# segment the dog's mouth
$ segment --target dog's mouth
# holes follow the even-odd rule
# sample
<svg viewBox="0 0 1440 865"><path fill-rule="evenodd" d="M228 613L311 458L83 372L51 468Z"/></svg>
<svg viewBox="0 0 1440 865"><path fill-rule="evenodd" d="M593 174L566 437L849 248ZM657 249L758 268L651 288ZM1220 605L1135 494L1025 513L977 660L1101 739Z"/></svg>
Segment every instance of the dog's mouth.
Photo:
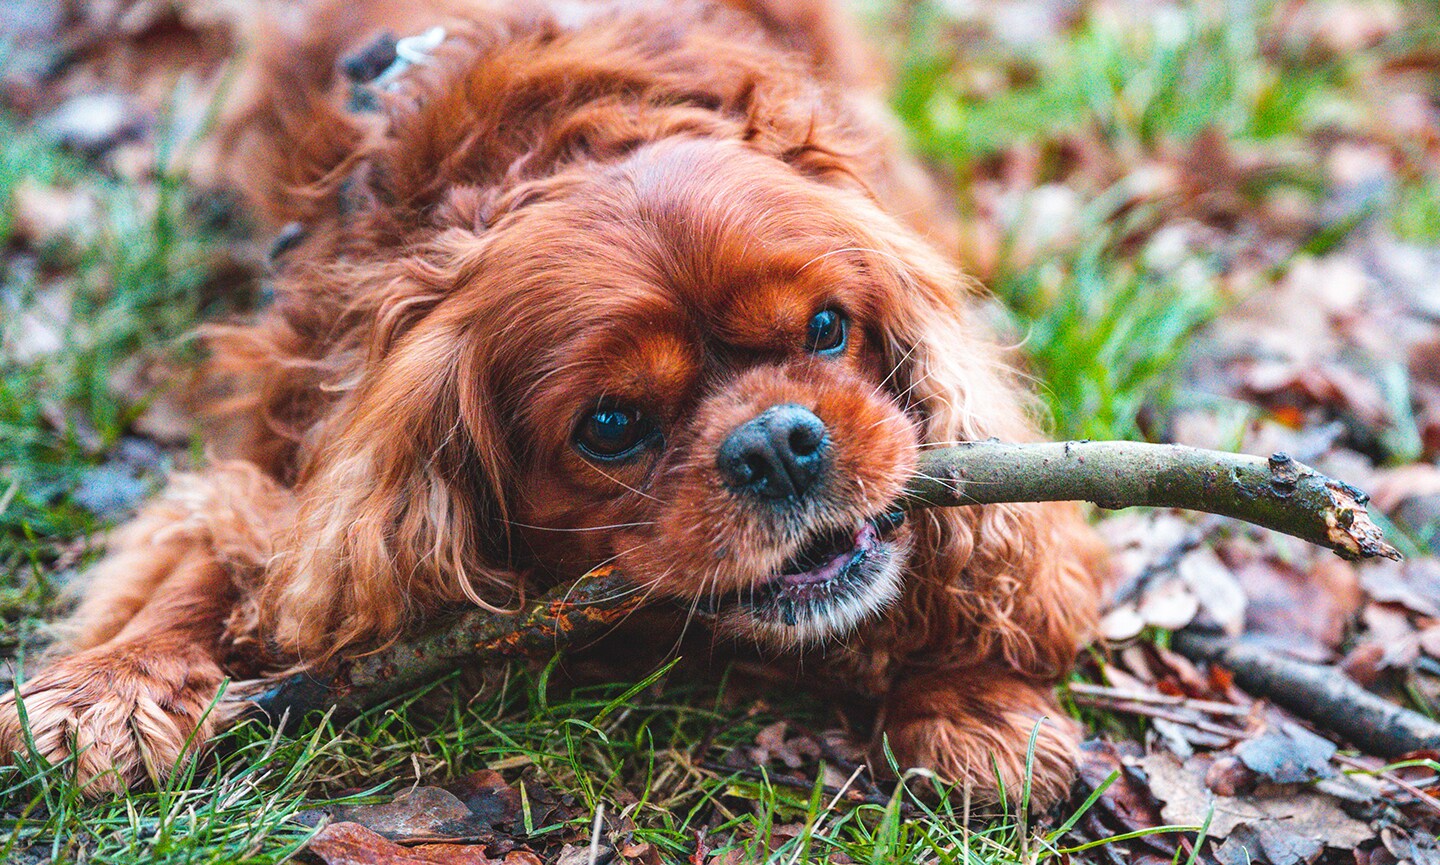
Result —
<svg viewBox="0 0 1440 865"><path fill-rule="evenodd" d="M905 518L903 511L893 510L859 522L856 526L820 531L778 569L775 574L707 606L716 613L732 607L759 634L784 642L806 642L849 629L896 598L899 586L899 552L894 537Z"/></svg>
<svg viewBox="0 0 1440 865"><path fill-rule="evenodd" d="M847 583L866 576L865 562L876 549L904 520L904 511L894 511L862 522L857 528L833 530L819 534L781 567L777 575L746 593L746 602L752 607L774 600L782 601L782 615L786 625L796 625L796 607L804 602L824 599L845 588Z"/></svg>

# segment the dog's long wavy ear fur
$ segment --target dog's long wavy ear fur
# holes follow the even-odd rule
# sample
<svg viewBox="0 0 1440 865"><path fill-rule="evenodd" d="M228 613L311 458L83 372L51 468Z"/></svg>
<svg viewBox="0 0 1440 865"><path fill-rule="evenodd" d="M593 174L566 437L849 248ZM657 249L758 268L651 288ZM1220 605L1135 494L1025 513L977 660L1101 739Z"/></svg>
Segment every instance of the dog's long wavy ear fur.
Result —
<svg viewBox="0 0 1440 865"><path fill-rule="evenodd" d="M446 604L470 602L494 609L512 602L518 585L514 575L493 564L496 528L505 525L505 486L514 473L480 376L476 342L465 338L463 318L446 314L443 306L400 337L381 363L372 362L298 482L299 510L292 537L282 548L292 552L274 562L261 599L262 628L280 649L303 665L314 665L345 649L374 646L397 636L408 621Z"/></svg>
<svg viewBox="0 0 1440 865"><path fill-rule="evenodd" d="M918 562L922 576L910 612L917 651L932 639L941 645L956 632L973 635L973 649L1035 677L1049 679L1063 674L1096 623L1096 585L1106 554L1086 527L1077 506L1067 503L1026 503L929 510L915 524L922 537L917 549L934 551L932 562ZM925 425L922 440L927 447L996 437L1013 442L1039 438L1035 403L970 309L962 276L917 243L901 251L897 259L910 264L895 292L897 317L887 335L895 393Z"/></svg>

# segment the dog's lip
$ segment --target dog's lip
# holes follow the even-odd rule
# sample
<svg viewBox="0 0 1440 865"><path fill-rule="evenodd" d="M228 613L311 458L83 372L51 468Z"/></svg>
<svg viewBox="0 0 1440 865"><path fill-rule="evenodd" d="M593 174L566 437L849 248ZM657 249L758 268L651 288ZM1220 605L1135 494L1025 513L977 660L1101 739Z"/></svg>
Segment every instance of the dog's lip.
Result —
<svg viewBox="0 0 1440 865"><path fill-rule="evenodd" d="M781 588L820 586L833 580L866 556L904 522L904 511L892 510L862 521L853 529L833 530L819 533L786 562L773 577L762 582L761 586Z"/></svg>
<svg viewBox="0 0 1440 865"><path fill-rule="evenodd" d="M788 624L794 624L795 604L822 601L830 597L848 582L846 576L860 572L868 559L888 543L906 518L903 511L892 509L858 522L853 529L819 532L772 575L749 586L722 597L711 595L700 600L696 609L707 615L716 615L731 604L755 611L778 601ZM827 542L843 548L822 549Z"/></svg>

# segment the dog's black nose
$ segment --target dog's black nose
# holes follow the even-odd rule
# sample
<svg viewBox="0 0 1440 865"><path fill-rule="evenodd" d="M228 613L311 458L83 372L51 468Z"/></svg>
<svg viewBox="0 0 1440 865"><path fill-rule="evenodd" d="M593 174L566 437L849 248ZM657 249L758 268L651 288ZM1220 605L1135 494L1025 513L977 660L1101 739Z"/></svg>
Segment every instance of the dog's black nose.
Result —
<svg viewBox="0 0 1440 865"><path fill-rule="evenodd" d="M721 476L730 489L760 498L775 500L804 498L826 469L829 442L825 425L813 412L800 405L785 404L772 407L734 429L719 448L717 462Z"/></svg>

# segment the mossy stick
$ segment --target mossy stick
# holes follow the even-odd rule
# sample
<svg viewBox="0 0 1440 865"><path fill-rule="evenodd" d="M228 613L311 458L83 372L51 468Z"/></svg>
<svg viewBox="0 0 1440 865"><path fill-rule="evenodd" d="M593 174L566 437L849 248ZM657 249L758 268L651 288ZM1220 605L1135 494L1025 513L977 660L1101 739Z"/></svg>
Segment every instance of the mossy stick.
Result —
<svg viewBox="0 0 1440 865"><path fill-rule="evenodd" d="M1399 557L1365 511L1367 496L1347 484L1329 478L1281 454L1265 458L1177 446L1115 441L1022 444L982 441L927 451L906 493L905 506L910 509L1040 501L1083 500L1111 509L1139 506L1189 509L1232 517L1326 546L1345 558ZM475 609L424 634L409 637L374 652L346 659L329 669L233 687L226 698L276 719L332 706L345 716L392 698L461 667L491 664L517 657L543 657L600 634L640 606L644 593L615 569L607 566L535 600L513 615Z"/></svg>

